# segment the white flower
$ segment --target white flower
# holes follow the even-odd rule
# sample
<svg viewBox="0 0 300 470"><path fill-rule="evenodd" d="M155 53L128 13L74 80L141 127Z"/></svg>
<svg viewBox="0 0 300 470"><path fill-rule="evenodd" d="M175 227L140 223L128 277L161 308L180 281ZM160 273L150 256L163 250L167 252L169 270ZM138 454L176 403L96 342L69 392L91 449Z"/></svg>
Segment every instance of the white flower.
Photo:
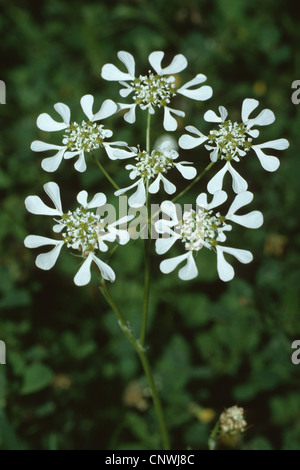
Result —
<svg viewBox="0 0 300 470"><path fill-rule="evenodd" d="M233 227L226 222L234 222L245 227L254 229L260 227L263 222L263 217L260 211L253 211L247 214L241 215L236 215L236 212L242 207L250 203L253 198L253 194L247 191L239 194L236 196L225 216L212 210L225 202L227 198L225 191L217 191L209 204L207 200L207 194L203 193L198 196L196 201L197 205L196 211L192 209L184 212L181 221L178 218L175 204L170 201L164 201L161 206L161 209L171 220L161 219L155 223L155 227L157 232L166 236L165 238L160 238L156 240L156 250L159 255L166 253L174 244L178 239L185 245L186 253L182 255L162 261L159 267L163 273L171 273L181 262L186 261L185 265L179 271L179 278L183 280L189 280L197 277L198 271L194 257L195 254L204 247L217 253L217 268L220 279L224 281L230 281L234 276L234 270L230 264L224 259L224 253L232 255L243 263L248 263L252 261L253 257L249 251L240 249L232 248L220 245L226 240L226 232L230 231Z"/></svg>
<svg viewBox="0 0 300 470"><path fill-rule="evenodd" d="M45 171L50 172L56 171L63 159L69 159L77 156L78 158L74 166L77 171L82 172L86 171L86 165L84 153L103 147L111 159L113 149L112 145L123 145L123 142L106 142L105 139L109 139L113 134L111 130L107 129L101 124L96 123L110 116L117 111L117 105L111 100L105 100L97 113L93 113L94 96L90 95L84 95L80 101L82 109L89 120L83 121L79 124L70 120L71 116L70 108L66 105L62 103L55 103L54 108L62 118L62 122L57 122L48 113L42 113L37 120L37 127L43 131L51 132L65 130L61 145L54 145L39 141L32 142L31 149L37 152L43 152L49 150L53 150L56 152L54 156L46 158L42 160L42 167Z"/></svg>
<svg viewBox="0 0 300 470"><path fill-rule="evenodd" d="M130 207L140 207L144 205L146 201L146 188L152 195L159 191L161 183L168 194L173 194L176 190L176 186L167 179L164 175L171 169L175 167L185 179L193 179L196 175L196 169L190 165L190 162L183 161L179 162L174 162L179 156L178 151L169 149L169 142L167 141L160 146L158 150L153 150L150 154L145 151L141 151L133 146L127 153L127 158L134 158L137 163L126 165L126 169L131 171L129 176L131 180L138 178L136 182L128 187L119 190L115 192L115 196L120 196L133 188L137 188L134 194L129 198L128 203ZM114 154L117 158L120 154L124 159L125 150L116 150Z"/></svg>
<svg viewBox="0 0 300 470"><path fill-rule="evenodd" d="M78 192L77 199L80 205L75 211L63 213L59 187L55 182L50 182L44 185L44 190L54 204L54 208L49 207L37 196L28 196L25 201L26 209L33 214L53 216L55 223L53 227L53 231L61 236L59 240L35 235L31 235L27 236L24 242L25 246L29 248L37 248L43 246L52 245L55 247L49 252L38 255L36 259L36 264L40 269L47 270L51 269L55 264L62 248L64 244L69 248L79 251L81 256L85 259L74 279L75 284L79 286L88 284L91 278L90 268L93 261L97 265L103 278L110 281L115 281L115 274L111 267L97 257L95 252L99 250L103 252L108 250L106 242L113 242L117 240L121 244L126 244L129 240L129 233L125 230L116 229L116 226L121 225L132 219L132 216L123 218L109 225L101 217L90 210L91 209L102 207L106 204L106 196L102 193L97 193L89 203L87 191Z"/></svg>
<svg viewBox="0 0 300 470"><path fill-rule="evenodd" d="M135 110L137 105L143 110L147 109L153 115L155 111L155 107L164 107L164 128L169 131L174 131L177 127L177 121L171 114L183 117L185 116L185 112L168 107L171 99L177 93L198 101L203 101L209 99L212 95L212 88L209 86L194 87L201 84L206 80L206 76L202 74L198 74L195 78L178 88L176 84L175 74L179 73L187 67L187 59L181 54L176 55L169 66L165 67L161 65L164 56L164 52L160 51L155 51L150 54L148 58L150 64L155 72L149 71L147 75L139 75L136 79L135 72L135 62L134 58L130 53L123 51L118 51L118 57L125 66L127 71L123 72L114 65L109 63L103 66L101 75L105 80L112 81L117 81L124 87L120 91L120 95L124 98L133 93L133 104L125 104L119 103L120 109L128 110L123 118L130 123L134 123L136 119Z"/></svg>
<svg viewBox="0 0 300 470"><path fill-rule="evenodd" d="M219 128L211 131L207 137L193 126L185 127L187 131L194 135L184 134L179 140L179 145L185 149L192 149L207 141L205 148L211 152L210 155L211 161L224 160L225 164L221 170L210 180L207 187L209 192L213 194L217 191L222 189L224 176L227 172L231 173L233 190L237 193L247 190L248 185L245 179L236 171L232 165L233 161L239 162L252 148L259 159L262 166L266 171L273 172L278 168L280 163L278 157L265 154L262 149L284 150L290 145L286 139L277 139L261 144L253 145L253 139L258 137L259 131L253 128L253 126L265 126L274 122L275 118L274 113L268 109L264 109L256 118L250 119L249 115L256 109L259 104L257 100L248 98L243 101L241 115L242 119L242 123L233 122L227 119L228 112L226 108L222 106L219 107L220 117L213 111L207 111L204 116L204 119L209 122L219 123Z"/></svg>

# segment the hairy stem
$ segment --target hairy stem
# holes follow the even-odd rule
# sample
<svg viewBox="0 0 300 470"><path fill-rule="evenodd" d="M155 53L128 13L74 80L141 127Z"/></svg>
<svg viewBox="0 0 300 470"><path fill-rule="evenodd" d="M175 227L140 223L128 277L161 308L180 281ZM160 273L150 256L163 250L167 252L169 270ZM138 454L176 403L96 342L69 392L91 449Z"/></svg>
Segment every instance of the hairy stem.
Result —
<svg viewBox="0 0 300 470"><path fill-rule="evenodd" d="M140 342L136 340L129 326L120 310L114 301L108 289L105 281L101 278L101 283L100 290L108 303L116 315L118 319L121 329L130 343L132 344L139 357L147 379L151 392L160 428L162 442L164 450L170 450L169 438L165 422L165 420L161 403L153 377L152 371L144 349Z"/></svg>

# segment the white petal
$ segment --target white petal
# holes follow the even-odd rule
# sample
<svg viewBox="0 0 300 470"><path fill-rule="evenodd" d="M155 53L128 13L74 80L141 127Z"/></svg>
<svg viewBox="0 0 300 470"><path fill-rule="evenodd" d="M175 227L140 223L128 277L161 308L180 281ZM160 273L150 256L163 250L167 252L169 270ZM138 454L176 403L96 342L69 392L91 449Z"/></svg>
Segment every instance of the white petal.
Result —
<svg viewBox="0 0 300 470"><path fill-rule="evenodd" d="M87 202L88 195L87 191L83 190L79 192L77 196L77 201L85 208L86 208L88 203Z"/></svg>
<svg viewBox="0 0 300 470"><path fill-rule="evenodd" d="M119 59L124 63L127 69L127 74L121 71L114 65L109 63L104 65L102 69L101 75L103 79L110 81L125 81L134 79L135 69L135 62L133 56L127 52L121 50L118 54Z"/></svg>
<svg viewBox="0 0 300 470"><path fill-rule="evenodd" d="M135 122L136 120L136 106L135 104L129 105L124 105L120 103L119 102L120 109L128 109L128 110L124 115L124 120L129 123L131 124Z"/></svg>
<svg viewBox="0 0 300 470"><path fill-rule="evenodd" d="M53 226L53 231L56 233L60 233L65 229L66 225L64 223L60 223Z"/></svg>
<svg viewBox="0 0 300 470"><path fill-rule="evenodd" d="M96 194L95 194L92 200L88 203L86 207L89 209L96 208L103 206L107 201L107 199L104 193L98 193Z"/></svg>
<svg viewBox="0 0 300 470"><path fill-rule="evenodd" d="M208 139L208 137L202 134L196 127L192 126L187 126L186 129L187 131L192 133L198 136L198 137L191 136L187 134L182 135L179 140L179 144L181 148L186 149L191 149L196 147L200 145Z"/></svg>
<svg viewBox="0 0 300 470"><path fill-rule="evenodd" d="M223 181L224 177L226 173L229 169L229 164L227 161L224 166L209 182L207 186L208 191L212 194L213 194L217 191L222 189Z"/></svg>
<svg viewBox="0 0 300 470"><path fill-rule="evenodd" d="M223 252L230 254L236 258L242 263L245 264L249 263L253 260L253 256L251 252L244 250L226 247L216 246L217 254L217 266L218 272L220 279L226 282L230 280L234 277L234 270L230 264L225 260Z"/></svg>
<svg viewBox="0 0 300 470"><path fill-rule="evenodd" d="M167 259L161 262L160 265L160 269L164 274L168 274L176 269L176 268L180 263L188 258L189 254L189 252L188 252L184 254L173 258Z"/></svg>
<svg viewBox="0 0 300 470"><path fill-rule="evenodd" d="M55 240L42 236L32 235L30 235L25 238L24 243L25 247L30 248L37 248L42 246L51 245L57 245L59 242Z"/></svg>
<svg viewBox="0 0 300 470"><path fill-rule="evenodd" d="M191 88L189 87L195 86L204 82L207 78L205 75L201 74L197 74L194 78L186 83L178 90L177 90L179 93L179 90L186 89Z"/></svg>
<svg viewBox="0 0 300 470"><path fill-rule="evenodd" d="M271 124L275 121L275 116L273 112L269 109L265 109L261 111L261 112L256 118L248 120L247 125L248 129L254 126L265 126Z"/></svg>
<svg viewBox="0 0 300 470"><path fill-rule="evenodd" d="M116 229L116 230L118 237L118 241L120 245L124 245L127 244L130 240L130 236L128 232L129 231L124 230L120 230Z"/></svg>
<svg viewBox="0 0 300 470"><path fill-rule="evenodd" d="M118 53L118 57L125 65L131 78L134 78L135 76L135 61L133 55L125 51L119 51Z"/></svg>
<svg viewBox="0 0 300 470"><path fill-rule="evenodd" d="M93 116L92 121L102 120L116 113L118 109L118 107L116 103L109 99L106 99L101 106L100 110Z"/></svg>
<svg viewBox="0 0 300 470"><path fill-rule="evenodd" d="M44 171L48 172L52 172L56 171L65 155L66 147L62 147L53 157L48 157L42 160L41 165Z"/></svg>
<svg viewBox="0 0 300 470"><path fill-rule="evenodd" d="M83 111L90 121L94 120L93 119L93 107L94 99L93 95L89 94L86 94L81 98L80 103Z"/></svg>
<svg viewBox="0 0 300 470"><path fill-rule="evenodd" d="M98 241L98 245L101 252L106 252L108 251L108 247L107 244L104 243L103 239L100 238ZM107 237L106 235L105 240ZM114 238L113 242L115 240Z"/></svg>
<svg viewBox="0 0 300 470"><path fill-rule="evenodd" d="M194 89L190 89L190 87L197 85L204 82L206 80L206 76L202 74L198 74L195 78L188 82L187 83L177 90L177 93L181 94L187 97L195 100L202 101L209 99L212 96L213 92L211 87L209 86L202 86L198 88Z"/></svg>
<svg viewBox="0 0 300 470"><path fill-rule="evenodd" d="M190 280L196 278L198 274L198 270L193 256L193 253L190 251L187 258L187 262L185 266L184 267L180 269L178 274L180 279L185 280Z"/></svg>
<svg viewBox="0 0 300 470"><path fill-rule="evenodd" d="M129 206L135 208L140 207L144 205L146 201L146 192L144 182L142 178L138 183L136 192L129 198L128 202Z"/></svg>
<svg viewBox="0 0 300 470"><path fill-rule="evenodd" d="M280 165L280 161L279 160L276 156L268 155L263 152L260 147L262 146L256 146L256 145L252 147L256 154L262 166L266 171L273 172L277 170Z"/></svg>
<svg viewBox="0 0 300 470"><path fill-rule="evenodd" d="M287 139L275 139L277 140L270 141L260 144L258 144L252 147L261 148L266 148L278 150L284 150L288 148L289 147L289 143Z"/></svg>
<svg viewBox="0 0 300 470"><path fill-rule="evenodd" d="M168 193L166 194L174 194L176 191L176 186L168 180L161 174L161 178L164 186L164 190ZM150 192L150 187L149 190Z"/></svg>
<svg viewBox="0 0 300 470"><path fill-rule="evenodd" d="M212 209L219 206L224 203L227 199L227 197L228 197L226 192L222 190L220 190L214 193L213 198L210 204L208 204L208 210Z"/></svg>
<svg viewBox="0 0 300 470"><path fill-rule="evenodd" d="M246 191L248 187L248 184L246 180L234 169L230 163L228 165L228 170L230 173L232 177L232 187L235 193L239 193L243 191Z"/></svg>
<svg viewBox="0 0 300 470"><path fill-rule="evenodd" d="M227 110L224 106L220 106L219 109L220 115L223 122L225 121L228 115L228 111Z"/></svg>
<svg viewBox="0 0 300 470"><path fill-rule="evenodd" d="M220 123L222 122L222 118L218 116L217 115L214 111L210 110L204 114L204 120L208 122L213 122Z"/></svg>
<svg viewBox="0 0 300 470"><path fill-rule="evenodd" d="M197 174L197 171L194 167L190 166L186 166L181 163L175 163L175 165L178 170L182 175L185 179L190 180L194 178Z"/></svg>
<svg viewBox="0 0 300 470"><path fill-rule="evenodd" d="M178 222L177 212L175 204L171 201L163 201L161 204L161 211L167 214L171 219L174 224L177 224Z"/></svg>
<svg viewBox="0 0 300 470"><path fill-rule="evenodd" d="M162 179L161 177L161 173L159 173L156 179L151 184L148 189L151 194L155 194L159 191L160 187L160 183Z"/></svg>
<svg viewBox="0 0 300 470"><path fill-rule="evenodd" d="M125 193L129 190L137 186L138 186L139 182L138 180L137 182L136 182L128 187L120 189L116 191L115 191L114 195L117 196L123 195Z"/></svg>
<svg viewBox="0 0 300 470"><path fill-rule="evenodd" d="M78 160L76 162L74 165L74 167L77 171L82 173L83 172L87 169L87 167L84 155L84 151L80 151Z"/></svg>
<svg viewBox="0 0 300 470"><path fill-rule="evenodd" d="M171 115L171 112L176 115L183 117L185 116L185 113L181 111L170 108L166 106L164 108L164 119L163 124L164 128L168 131L173 131L177 129L177 122L175 118Z"/></svg>
<svg viewBox="0 0 300 470"><path fill-rule="evenodd" d="M205 147L209 150L213 150L210 153L210 158L212 162L216 162L218 158L219 149L218 147L214 148L213 148L210 146L206 145ZM209 149L207 148L210 147Z"/></svg>
<svg viewBox="0 0 300 470"><path fill-rule="evenodd" d="M63 213L62 208L60 192L60 189L56 182L47 182L43 187L46 193L52 201L54 205L57 210L61 214Z"/></svg>
<svg viewBox="0 0 300 470"><path fill-rule="evenodd" d="M257 108L259 104L259 101L256 100L251 98L247 98L243 100L241 115L243 123L247 123L249 116L253 111L253 110Z"/></svg>
<svg viewBox="0 0 300 470"><path fill-rule="evenodd" d="M55 209L49 207L37 196L28 196L25 200L25 206L27 210L33 214L38 215L47 215L52 216L61 215L61 212Z"/></svg>
<svg viewBox="0 0 300 470"><path fill-rule="evenodd" d="M255 129L247 129L247 134L248 134L253 138L257 138L259 135L259 130Z"/></svg>
<svg viewBox="0 0 300 470"><path fill-rule="evenodd" d="M74 283L78 286L82 286L86 285L90 282L91 278L91 264L93 260L93 254L91 252L81 266L74 278Z"/></svg>
<svg viewBox="0 0 300 470"><path fill-rule="evenodd" d="M227 213L226 218L228 218L235 214L240 208L245 206L249 204L253 199L253 195L254 194L249 191L245 191L240 193L236 195L234 200L231 205Z"/></svg>
<svg viewBox="0 0 300 470"><path fill-rule="evenodd" d="M154 70L157 74L160 74L162 71L161 63L164 56L164 52L160 51L155 51L151 53L148 58L150 64Z"/></svg>
<svg viewBox="0 0 300 470"><path fill-rule="evenodd" d="M115 281L116 276L115 275L114 271L112 269L109 265L102 261L93 254L93 260L96 264L98 267L103 278L111 282Z"/></svg>
<svg viewBox="0 0 300 470"><path fill-rule="evenodd" d="M159 238L156 240L155 247L157 254L161 255L166 253L174 244L179 238L180 237L176 235L166 238Z"/></svg>
<svg viewBox="0 0 300 470"><path fill-rule="evenodd" d="M70 125L70 115L71 115L69 107L63 103L56 103L54 106L54 108L60 115L63 119L63 121L67 127L68 126Z"/></svg>
<svg viewBox="0 0 300 470"><path fill-rule="evenodd" d="M50 144L40 141L37 140L32 142L30 147L32 151L39 152L41 152L54 149L57 150L64 148L64 147L56 145Z"/></svg>
<svg viewBox="0 0 300 470"><path fill-rule="evenodd" d="M157 72L162 75L176 74L180 72L186 68L187 66L187 62L186 57L181 54L177 54L173 59L170 65L164 68L162 68L160 72ZM150 59L151 53L149 57L149 61L150 63Z"/></svg>
<svg viewBox="0 0 300 470"><path fill-rule="evenodd" d="M132 78L130 74L128 73L121 72L115 65L108 63L110 64L105 64L102 69L101 75L103 79L110 81L118 81L131 80Z"/></svg>
<svg viewBox="0 0 300 470"><path fill-rule="evenodd" d="M113 149L113 158L111 159L124 159L131 158L136 156L136 152L132 151L130 151L122 149Z"/></svg>
<svg viewBox="0 0 300 470"><path fill-rule="evenodd" d="M43 113L37 117L37 127L42 130L50 132L57 131L68 128L68 124L64 123L60 123L54 120L50 115L46 113Z"/></svg>
<svg viewBox="0 0 300 470"><path fill-rule="evenodd" d="M44 270L50 270L55 264L57 260L60 253L61 249L64 244L63 240L62 242L58 242L56 245L50 252L41 254L37 256L36 261L36 266Z"/></svg>
<svg viewBox="0 0 300 470"><path fill-rule="evenodd" d="M207 195L206 193L202 193L197 197L196 202L196 204L200 207L206 209L208 209Z"/></svg>
<svg viewBox="0 0 300 470"><path fill-rule="evenodd" d="M216 246L217 254L217 268L218 274L220 279L225 282L229 281L233 279L235 273L233 267L225 260L224 256L223 251L220 246Z"/></svg>
<svg viewBox="0 0 300 470"><path fill-rule="evenodd" d="M125 87L125 88L120 90L119 92L122 97L124 98L130 95L134 89L131 85L125 82L121 82L119 83Z"/></svg>
<svg viewBox="0 0 300 470"><path fill-rule="evenodd" d="M75 151L65 151L64 158L65 159L70 159L74 157L79 155L81 151L82 150L77 150Z"/></svg>
<svg viewBox="0 0 300 470"><path fill-rule="evenodd" d="M247 228L255 229L261 227L263 224L263 216L261 212L259 211L253 211L249 213L244 215L233 215L228 218L229 220L243 226Z"/></svg>

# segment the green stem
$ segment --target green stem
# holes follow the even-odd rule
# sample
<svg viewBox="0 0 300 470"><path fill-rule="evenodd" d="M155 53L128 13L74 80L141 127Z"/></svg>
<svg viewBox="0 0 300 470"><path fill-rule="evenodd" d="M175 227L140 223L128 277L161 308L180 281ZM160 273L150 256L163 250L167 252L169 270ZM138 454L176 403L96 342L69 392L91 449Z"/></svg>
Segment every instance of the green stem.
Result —
<svg viewBox="0 0 300 470"><path fill-rule="evenodd" d="M149 305L150 283L150 259L151 237L151 232L152 226L148 216L148 230L147 237L144 241L144 295L143 300L142 321L140 338L140 342L143 347L144 345L146 333L148 312ZM148 154L150 154L151 148L150 140L151 130L151 115L148 110L147 120L146 137L146 150ZM146 204L147 214L149 214L150 204L150 196L148 188L148 182L147 180L146 189Z"/></svg>
<svg viewBox="0 0 300 470"><path fill-rule="evenodd" d="M208 444L209 450L216 450L217 443L218 439L219 429L220 426L218 421L214 427L209 437Z"/></svg>
<svg viewBox="0 0 300 470"><path fill-rule="evenodd" d="M151 368L145 353L144 350L140 350L139 355L146 376L150 387L155 408L160 427L163 446L164 450L171 450L170 445L168 433L165 422L164 415L161 403L155 384L152 373Z"/></svg>
<svg viewBox="0 0 300 470"><path fill-rule="evenodd" d="M210 170L215 163L216 162L211 162L190 184L182 191L176 196L172 199L172 202L174 202L184 195L187 192Z"/></svg>
<svg viewBox="0 0 300 470"><path fill-rule="evenodd" d="M151 149L150 142L150 135L151 125L150 127L151 121L151 115L149 111L148 110L147 121L146 138L146 150L149 154L150 152L150 147Z"/></svg>
<svg viewBox="0 0 300 470"><path fill-rule="evenodd" d="M148 230L147 237L144 241L144 292L143 303L142 318L142 322L140 338L140 342L142 346L144 346L146 333L148 312L149 306L150 282L150 259L151 237L151 220L148 219L148 225L149 229ZM149 214L150 200L150 196L148 192L148 187L147 190L147 196L146 205L147 211Z"/></svg>
<svg viewBox="0 0 300 470"><path fill-rule="evenodd" d="M119 187L108 173L103 166L99 161L96 156L92 153L91 154L91 155L96 164L101 171L108 180L113 186L116 190L117 190L121 189Z"/></svg>
<svg viewBox="0 0 300 470"><path fill-rule="evenodd" d="M151 391L154 404L160 428L162 441L164 450L170 450L170 446L168 434L166 426L162 407L160 399L156 388L151 369L150 365L145 353L145 349L143 347L140 342L135 339L127 323L120 310L114 301L110 293L107 288L105 281L101 278L101 285L100 289L103 295L114 312L118 318L121 329L129 341L133 346L137 353L140 359L142 365Z"/></svg>

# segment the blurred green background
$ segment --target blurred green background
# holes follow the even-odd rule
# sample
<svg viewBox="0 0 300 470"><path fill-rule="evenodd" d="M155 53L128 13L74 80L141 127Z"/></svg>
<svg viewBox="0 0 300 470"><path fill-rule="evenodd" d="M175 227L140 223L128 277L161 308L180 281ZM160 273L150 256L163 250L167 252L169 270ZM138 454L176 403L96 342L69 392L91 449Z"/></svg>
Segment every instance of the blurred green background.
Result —
<svg viewBox="0 0 300 470"><path fill-rule="evenodd" d="M225 0L137 0L49 2L18 1L9 3L1 0L4 11L0 18L1 44L1 78L7 85L7 105L1 105L0 172L1 211L0 218L1 263L0 268L0 338L7 343L7 365L0 365L0 449L157 449L159 444L156 419L137 357L121 334L113 314L101 298L96 280L84 289L72 284L78 261L65 250L54 269L45 273L34 266L35 252L24 248L23 240L28 233L52 236L48 218L26 214L23 200L30 194L43 195L42 184L53 179L61 185L64 208L70 208L78 190L113 192L92 162L88 159L88 171L81 175L74 171L72 161L64 161L55 175L46 174L40 167L42 156L30 150L30 143L37 139L58 143L58 138L39 131L34 124L39 113L50 112L54 118L53 104L60 101L70 105L74 120L83 119L78 101L85 92L95 94L98 105L106 98L119 99L119 85L103 81L100 76L101 66L109 61L117 64L117 50L127 50L135 56L139 71L148 71L148 53L154 50L165 50L168 58L179 52L187 57L190 66L180 75L183 81L190 80L197 73L205 73L215 93L209 102L201 103L178 97L176 105L187 113L174 136L178 138L189 123L207 131L202 114L208 109L226 105L232 119L240 119L241 103L245 97L253 97L274 111L277 119L273 125L261 130L260 142L283 137L290 139L290 148L281 154L281 167L275 174L264 172L253 152L239 167L256 196L250 208L264 211L265 223L261 230L252 231L235 228L230 237L231 246L251 249L256 260L250 265L235 264L237 277L227 285L217 279L215 254L203 252L198 258L199 278L187 283L180 281L175 273L166 277L158 272L159 257L153 255L151 306L148 339L148 352L161 393L174 449L205 449L210 430L224 407L236 404L245 407L249 428L242 441L235 443L240 449L300 449L300 367L291 363L291 342L300 337L299 290L300 279L299 190L300 108L291 103L291 83L300 77L299 62L300 30L294 2L279 0L251 1ZM110 263L118 275L111 290L136 332L139 328L142 296L143 243L139 240L117 250ZM117 140L125 139L132 145L144 142L144 115L139 111L136 125L125 124L120 115L108 121ZM126 185L128 176L121 163L109 161L102 152L103 163L120 185ZM202 169L209 161L208 152L199 148L182 154L183 159L192 160ZM158 111L153 129L153 141L163 133L161 115ZM191 202L205 187L206 179L185 197L184 202ZM184 186L178 177L178 189Z"/></svg>

